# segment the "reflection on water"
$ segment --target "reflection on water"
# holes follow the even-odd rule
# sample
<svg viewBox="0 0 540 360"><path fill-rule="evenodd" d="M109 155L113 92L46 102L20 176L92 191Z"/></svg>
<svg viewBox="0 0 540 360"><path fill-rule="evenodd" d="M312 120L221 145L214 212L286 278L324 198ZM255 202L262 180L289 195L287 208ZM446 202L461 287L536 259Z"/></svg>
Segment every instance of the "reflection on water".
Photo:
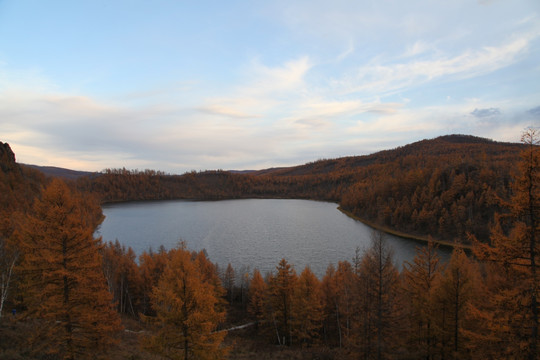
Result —
<svg viewBox="0 0 540 360"><path fill-rule="evenodd" d="M362 223L352 219L337 210L337 204L305 200L250 199L244 200L209 201L173 201L135 202L107 205L102 208L106 217L97 233L106 241L118 240L126 246L131 246L138 255L150 248L156 250L162 245L169 249L177 245L179 240L185 241L190 250L206 249L211 260L224 267L230 262L236 269L246 265L251 269L256 267L263 273L274 270L281 258L285 258L299 272L308 264L319 277L323 275L329 263L337 264L341 260L352 260L356 248L367 249L370 245L371 229ZM394 259L399 268L404 260L411 261L415 254L415 248L419 243L387 235L388 242L394 250ZM443 250L441 255L446 258L449 252Z"/></svg>

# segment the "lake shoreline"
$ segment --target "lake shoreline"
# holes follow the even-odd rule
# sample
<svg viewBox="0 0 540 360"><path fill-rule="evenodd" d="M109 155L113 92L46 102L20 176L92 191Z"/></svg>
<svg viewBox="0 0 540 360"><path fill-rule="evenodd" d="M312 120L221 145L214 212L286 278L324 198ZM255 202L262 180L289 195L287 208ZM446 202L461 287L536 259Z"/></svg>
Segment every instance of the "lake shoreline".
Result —
<svg viewBox="0 0 540 360"><path fill-rule="evenodd" d="M210 202L217 201L240 200L248 200L252 199L257 200L262 200L266 199L271 200L303 200L332 203L337 205L337 209L348 217L364 224L369 227L397 237L416 242L423 245L427 244L430 240L428 237L407 233L386 227L360 217L342 208L338 202L326 200L312 199L302 199L282 197L255 197L243 198L238 198L203 199L193 198L159 199L129 200L107 201L101 203L101 206L113 205L125 203L141 203L164 202L184 201L189 202ZM455 248L461 248L467 250L471 250L473 246L466 244L460 244L443 240L431 238L432 242L440 246L452 249Z"/></svg>
<svg viewBox="0 0 540 360"><path fill-rule="evenodd" d="M465 244L460 244L448 241L425 237L424 236L414 235L396 230L383 226L379 225L375 223L359 217L351 212L344 209L340 206L336 208L341 212L347 216L368 226L376 230L379 230L385 233L402 238L424 244L426 244L431 240L433 243L443 247L452 248L461 248L467 250L471 250L473 246Z"/></svg>

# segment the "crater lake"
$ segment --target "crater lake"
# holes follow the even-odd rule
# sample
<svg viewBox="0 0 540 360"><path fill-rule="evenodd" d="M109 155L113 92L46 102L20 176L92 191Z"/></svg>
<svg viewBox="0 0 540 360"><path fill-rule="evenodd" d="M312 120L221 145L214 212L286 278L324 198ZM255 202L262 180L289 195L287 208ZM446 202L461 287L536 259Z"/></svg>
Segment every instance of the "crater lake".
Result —
<svg viewBox="0 0 540 360"><path fill-rule="evenodd" d="M242 200L196 201L179 200L132 202L108 204L103 206L103 212L106 217L96 232L105 242L118 240L122 244L133 249L137 255L149 250L158 251L160 246L170 249L178 245L179 241L184 241L188 249L197 251L205 249L211 261L225 268L229 262L237 269L243 268L250 271L257 267L263 274L274 270L283 257L300 273L307 264L321 279L330 263L335 265L342 260L352 261L358 247L362 255L370 246L373 229L339 211L335 203L306 200L274 199L244 199ZM394 261L399 270L404 260L413 261L416 246L425 246L421 243L386 234L386 238L394 253ZM442 259L449 257L450 249L439 249Z"/></svg>

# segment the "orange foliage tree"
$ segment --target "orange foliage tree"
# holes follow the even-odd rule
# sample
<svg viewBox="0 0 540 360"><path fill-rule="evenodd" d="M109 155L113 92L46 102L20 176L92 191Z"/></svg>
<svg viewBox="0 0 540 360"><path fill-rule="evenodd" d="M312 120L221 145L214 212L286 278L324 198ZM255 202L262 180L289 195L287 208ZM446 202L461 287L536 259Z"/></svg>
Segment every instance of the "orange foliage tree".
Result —
<svg viewBox="0 0 540 360"><path fill-rule="evenodd" d="M216 287L217 274L208 274L208 268L197 258L198 254L192 254L183 245L169 251L167 262L161 277L151 296L152 305L157 314L154 320L157 326L156 334L146 339L145 347L151 351L171 359L216 359L223 358L228 350L221 345L226 333L216 331L218 324L224 320L225 312L220 310L219 301L222 291Z"/></svg>
<svg viewBox="0 0 540 360"><path fill-rule="evenodd" d="M382 232L374 231L371 238L372 244L364 256L359 269L360 283L358 324L359 335L357 339L357 345L361 356L367 358L384 359L389 357L400 344L402 334L400 334L401 324L400 284L399 273L393 263L393 253Z"/></svg>
<svg viewBox="0 0 540 360"><path fill-rule="evenodd" d="M404 298L408 306L407 309L410 331L408 335L407 347L410 354L418 358L429 359L434 359L435 338L434 333L434 310L433 291L437 278L441 274L442 268L439 257L437 253L437 248L431 240L427 246L417 247L416 255L412 263L405 261L402 273L403 282Z"/></svg>
<svg viewBox="0 0 540 360"><path fill-rule="evenodd" d="M116 303L118 312L137 316L140 307L142 288L141 276L137 265L135 261L136 256L131 247L125 248L117 239L114 243L110 242L104 246L102 250L103 264L103 269L107 282L109 290L113 295L114 302Z"/></svg>
<svg viewBox="0 0 540 360"><path fill-rule="evenodd" d="M44 190L40 199L36 199L32 210L25 218L21 227L20 244L23 258L21 269L25 277L25 285L24 302L28 309L27 318L37 318L34 329L37 336L31 346L37 352L57 353L65 359L95 358L97 353L101 352L109 345L115 342L115 333L122 329L119 318L113 307L111 295L107 290L105 279L102 271L99 250L101 246L101 239L93 239L93 233L101 218L86 204L92 204L91 200L71 191L61 180L53 180ZM38 348L42 338L46 339L45 348Z"/></svg>
<svg viewBox="0 0 540 360"><path fill-rule="evenodd" d="M357 276L354 272L351 264L347 261L339 261L337 271L332 264L328 266L321 285L324 311L324 332L327 343L331 343L335 341L331 335L333 332L337 337L337 344L340 348L346 344L350 337L350 333L353 317L353 315L358 313L354 307L356 303L355 298L355 291Z"/></svg>
<svg viewBox="0 0 540 360"><path fill-rule="evenodd" d="M295 315L295 321L293 333L294 335L302 345L310 345L318 339L322 325L323 314L322 309L322 295L320 282L310 268L307 265L298 278L297 285L294 291L292 310Z"/></svg>
<svg viewBox="0 0 540 360"><path fill-rule="evenodd" d="M156 315L151 305L151 296L153 288L158 285L159 279L165 268L168 256L164 247L162 246L157 254L152 251L144 252L139 256L139 271L141 279L142 292L140 302L141 313L145 315Z"/></svg>
<svg viewBox="0 0 540 360"><path fill-rule="evenodd" d="M236 276L235 271L230 262L228 265L223 276L223 281L222 281L225 287L225 289L227 293L227 298L230 303L232 303L234 299L234 295L235 285Z"/></svg>
<svg viewBox="0 0 540 360"><path fill-rule="evenodd" d="M478 291L477 291L479 283L478 278L479 271L476 265L465 253L462 249L454 249L450 260L442 276L437 277L433 289L434 295L433 304L435 312L433 319L434 331L436 339L437 352L443 357L450 354L453 359L464 359L469 358L468 345L468 339L466 330L471 326L467 323L470 318L468 315L470 305L476 302Z"/></svg>
<svg viewBox="0 0 540 360"><path fill-rule="evenodd" d="M329 264L321 283L323 310L323 334L326 345L333 345L336 341L340 348L343 342L341 332L340 312L338 298L340 291L341 284L337 282L335 265ZM334 339L337 334L337 341Z"/></svg>
<svg viewBox="0 0 540 360"><path fill-rule="evenodd" d="M277 267L277 274L270 278L267 297L269 313L269 320L273 324L279 344L282 345L292 345L292 334L293 318L292 303L297 281L297 276L293 267L283 258Z"/></svg>
<svg viewBox="0 0 540 360"><path fill-rule="evenodd" d="M509 203L501 200L507 211L499 215L491 236L491 244L475 243L475 253L480 260L497 264L497 266L489 268L497 272L497 276L492 276L493 286L486 306L477 308L478 316L489 320L489 332L482 334L498 347L505 355L538 360L539 354L539 295L538 263L540 252L540 151L539 147L540 137L539 131L530 127L522 135L522 141L527 148L522 152L519 166L519 172L514 179L512 196Z"/></svg>
<svg viewBox="0 0 540 360"><path fill-rule="evenodd" d="M248 311L256 320L258 327L259 322L264 319L265 315L265 301L266 297L267 285L264 280L259 270L255 269L252 276L249 286L249 298Z"/></svg>

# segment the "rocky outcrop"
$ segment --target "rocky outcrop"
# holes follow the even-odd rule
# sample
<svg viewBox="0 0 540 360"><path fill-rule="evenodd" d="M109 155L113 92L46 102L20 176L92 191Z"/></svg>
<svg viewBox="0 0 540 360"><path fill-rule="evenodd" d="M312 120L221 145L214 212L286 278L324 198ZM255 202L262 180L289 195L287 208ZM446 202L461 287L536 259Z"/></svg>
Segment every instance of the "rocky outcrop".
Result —
<svg viewBox="0 0 540 360"><path fill-rule="evenodd" d="M0 142L0 170L5 173L13 171L20 171L20 170L16 162L15 155L8 143L4 143Z"/></svg>

